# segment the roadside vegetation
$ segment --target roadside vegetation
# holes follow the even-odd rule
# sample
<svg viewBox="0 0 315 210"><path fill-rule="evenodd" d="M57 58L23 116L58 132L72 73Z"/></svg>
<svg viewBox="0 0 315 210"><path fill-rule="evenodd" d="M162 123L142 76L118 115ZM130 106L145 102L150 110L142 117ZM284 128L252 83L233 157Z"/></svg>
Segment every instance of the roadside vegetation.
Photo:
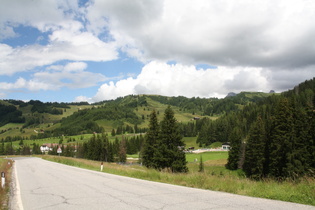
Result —
<svg viewBox="0 0 315 210"><path fill-rule="evenodd" d="M258 181L252 180L247 178L242 170L231 171L225 168L225 165L227 161L227 152L206 152L208 153L196 154L187 154L187 160L191 160L187 165L189 172L185 173L171 173L164 171L159 171L147 168L139 165L131 164L104 163L104 167L103 172L147 180L203 189L209 190L220 191L236 194L264 198L305 204L315 206L315 179L310 177L301 178L300 180L290 180L290 179L279 182L272 179L265 179ZM100 171L100 161L95 161L65 157L43 155L43 159L68 165L96 171ZM204 172L199 172L199 159L202 154L202 156L204 167ZM195 158L198 158L198 161L194 162Z"/></svg>
<svg viewBox="0 0 315 210"><path fill-rule="evenodd" d="M1 182L0 189L0 209L6 210L4 209L9 209L8 205L9 203L9 196L11 179L11 175L12 161L7 159L1 158L0 159L0 173L4 172L5 174L5 183L4 188L2 188L2 184Z"/></svg>

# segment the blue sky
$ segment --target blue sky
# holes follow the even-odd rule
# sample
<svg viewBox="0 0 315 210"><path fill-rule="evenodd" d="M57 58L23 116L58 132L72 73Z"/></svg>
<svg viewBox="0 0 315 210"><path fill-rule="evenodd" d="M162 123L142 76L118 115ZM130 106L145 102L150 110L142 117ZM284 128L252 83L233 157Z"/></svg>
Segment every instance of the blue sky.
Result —
<svg viewBox="0 0 315 210"><path fill-rule="evenodd" d="M67 0L63 1L53 0L38 1L26 0L2 0L0 10L0 99L39 100L46 102L67 102L80 101L97 102L131 94L158 94L168 96L205 97L225 97L229 92L254 91L268 92L272 90L279 92L289 89L302 82L315 76L315 26L313 22L315 18L315 2L304 0L246 0L239 2L220 0L133 0L101 0L87 1Z"/></svg>

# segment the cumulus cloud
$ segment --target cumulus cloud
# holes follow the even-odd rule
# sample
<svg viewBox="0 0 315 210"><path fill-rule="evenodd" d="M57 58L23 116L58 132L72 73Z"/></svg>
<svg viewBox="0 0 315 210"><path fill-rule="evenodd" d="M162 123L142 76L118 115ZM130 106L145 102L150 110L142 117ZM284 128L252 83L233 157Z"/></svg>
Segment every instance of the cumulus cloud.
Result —
<svg viewBox="0 0 315 210"><path fill-rule="evenodd" d="M224 97L231 88L236 91L241 90L247 90L251 89L253 91L266 90L266 79L261 74L261 69L257 68L249 68L245 69L241 68L232 68L220 67L216 69L196 69L196 67L191 65L190 66L179 64L168 64L166 63L153 61L144 66L140 74L135 78L130 77L115 83L111 82L103 84L99 89L96 95L92 99L92 101L98 101L112 99L122 96L132 94L156 94L168 96L176 96L180 95L188 97ZM240 80L244 81L245 78L246 82L242 84L235 82ZM253 78L256 82L252 82Z"/></svg>
<svg viewBox="0 0 315 210"><path fill-rule="evenodd" d="M40 81L36 79L26 80L25 79L20 77L20 78L17 79L16 82L12 83L4 82L0 82L0 90L5 92L8 91L13 91L23 89L27 89L31 91L46 90L54 90L58 89L56 86L50 83L46 83L46 81ZM6 93L2 93L3 95Z"/></svg>
<svg viewBox="0 0 315 210"><path fill-rule="evenodd" d="M97 0L89 7L87 16L91 21L91 28L97 29L108 27L114 39L124 45L126 51L143 60L175 60L181 63L191 64L198 63L207 63L212 65L231 66L246 66L284 68L292 68L303 67L315 64L315 49L311 43L315 43L315 25L311 23L315 18L315 3L311 1L289 0L271 1L273 0L255 1L246 0L238 2L223 0L216 0L212 1L204 0L193 1L189 0L176 0L152 1L121 2L112 0L102 1Z"/></svg>
<svg viewBox="0 0 315 210"><path fill-rule="evenodd" d="M57 31L51 36L52 41L51 44L45 46L39 45L33 45L13 48L5 44L0 44L1 57L0 58L0 75L10 75L19 72L32 69L39 66L49 65L61 60L84 61L106 61L118 58L117 57L117 53L113 44L103 42L89 33L83 33L75 35L65 31Z"/></svg>
<svg viewBox="0 0 315 210"><path fill-rule="evenodd" d="M264 91L268 90L268 84L267 80L262 74L262 68L245 68L241 70L238 70L236 74L235 73L233 79L229 79L225 80L224 85L225 89L231 91L229 92L233 92L250 91L256 92L259 91Z"/></svg>
<svg viewBox="0 0 315 210"><path fill-rule="evenodd" d="M194 65L172 64L161 62L152 61L144 66L140 74L135 78L130 77L126 79L122 79L115 83L113 81L103 84L98 90L97 94L88 101L95 102L105 100L114 99L118 97L133 94L155 94L169 96L203 97L204 98L214 97L223 98L230 92L234 92L238 93L243 91L264 92L268 92L271 90L284 91L293 88L291 84L297 84L309 78L312 73L312 69L305 69L303 73L296 77L293 73L285 76L279 71L275 72L261 68L253 67L219 67L215 69L197 69Z"/></svg>
<svg viewBox="0 0 315 210"><path fill-rule="evenodd" d="M39 72L34 73L31 79L27 80L21 77L16 80L16 81L11 83L7 82L0 82L0 91L18 91L22 89L26 89L31 91L50 90L58 90L62 88L71 88L69 89L85 88L95 86L100 82L108 81L108 78L103 75L99 73L93 73L84 70L87 68L87 64L83 62L71 62L63 66L61 65L56 65L50 66L43 70Z"/></svg>
<svg viewBox="0 0 315 210"><path fill-rule="evenodd" d="M30 27L35 28L41 32L46 32L48 36L46 45L31 44L14 47L0 42L0 75L12 75L16 73L26 71L38 67L49 65L61 60L82 61L109 61L117 58L118 56L116 45L112 42L106 42L86 30L81 19L84 18L84 11L77 6L77 1L73 0L67 1L60 1L48 0L44 2L39 1L10 1L6 0L1 4L6 5L0 8L0 28L6 33L1 33L4 38L13 37L18 35L14 32L14 28L22 25L26 27ZM41 35L38 39L44 39Z"/></svg>
<svg viewBox="0 0 315 210"><path fill-rule="evenodd" d="M75 102L93 102L91 101L92 99L85 96L77 96L74 101Z"/></svg>
<svg viewBox="0 0 315 210"><path fill-rule="evenodd" d="M0 27L4 27L11 26L15 27L20 24L33 27L38 29L43 32L54 30L61 27L65 27L70 24L78 24L78 22L73 20L76 16L80 16L80 10L78 9L77 0L58 1L52 0L41 1L25 0L21 1L17 0L2 0L1 3L3 5L0 9ZM69 11L77 11L74 13Z"/></svg>

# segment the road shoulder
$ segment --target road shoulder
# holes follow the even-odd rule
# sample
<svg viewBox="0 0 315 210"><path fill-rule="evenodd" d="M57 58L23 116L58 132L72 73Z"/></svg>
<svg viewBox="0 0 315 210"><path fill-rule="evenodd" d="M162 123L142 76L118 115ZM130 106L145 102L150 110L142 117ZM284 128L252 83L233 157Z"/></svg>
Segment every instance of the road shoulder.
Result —
<svg viewBox="0 0 315 210"><path fill-rule="evenodd" d="M21 197L19 181L18 179L16 166L16 162L15 161L12 167L12 180L10 188L10 196L9 205L9 209L19 210L23 210L23 207Z"/></svg>

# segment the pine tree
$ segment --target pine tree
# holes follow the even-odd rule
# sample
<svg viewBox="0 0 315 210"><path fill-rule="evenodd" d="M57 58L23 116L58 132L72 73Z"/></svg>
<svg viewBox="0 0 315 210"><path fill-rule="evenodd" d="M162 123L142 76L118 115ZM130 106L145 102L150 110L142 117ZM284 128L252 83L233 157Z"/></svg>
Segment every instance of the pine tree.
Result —
<svg viewBox="0 0 315 210"><path fill-rule="evenodd" d="M22 147L24 144L23 140L21 139L19 143L20 146Z"/></svg>
<svg viewBox="0 0 315 210"><path fill-rule="evenodd" d="M113 141L112 149L114 157L118 157L119 152L119 148L120 144L119 140L116 136L114 143Z"/></svg>
<svg viewBox="0 0 315 210"><path fill-rule="evenodd" d="M157 118L156 112L157 111L153 110L150 116L149 129L145 137L145 139L141 154L142 158L142 161L143 165L149 168L154 167L152 168L157 168L156 164L154 162L154 158L156 151L157 144L159 135L159 126Z"/></svg>
<svg viewBox="0 0 315 210"><path fill-rule="evenodd" d="M95 143L94 152L94 159L92 160L101 160L103 156L103 152L102 147L103 149L103 144L101 143L103 143L100 135L97 135Z"/></svg>
<svg viewBox="0 0 315 210"><path fill-rule="evenodd" d="M79 158L86 158L86 153L87 149L86 151L87 145L86 147L87 143L85 141L83 144L79 144L78 142L77 147L76 157Z"/></svg>
<svg viewBox="0 0 315 210"><path fill-rule="evenodd" d="M11 140L9 144L8 142L5 146L5 151L3 152L7 155L13 155L14 153L13 144L12 146L12 142Z"/></svg>
<svg viewBox="0 0 315 210"><path fill-rule="evenodd" d="M309 132L310 138L307 145L309 157L308 161L311 169L312 169L313 173L313 177L315 173L315 111L311 110L310 109L308 113L309 119L308 123L309 121L310 128ZM314 106L315 104L315 95L314 97Z"/></svg>
<svg viewBox="0 0 315 210"><path fill-rule="evenodd" d="M288 165L292 150L292 145L291 145L294 140L292 111L290 107L289 102L287 98L281 98L279 102L277 103L274 116L273 117L273 122L271 134L270 150L270 166L269 164L270 175L279 178L288 177L290 172L287 167Z"/></svg>
<svg viewBox="0 0 315 210"><path fill-rule="evenodd" d="M109 162L114 162L115 158L114 160L114 156L113 143L108 141L107 140L108 144L108 152L106 161Z"/></svg>
<svg viewBox="0 0 315 210"><path fill-rule="evenodd" d="M209 126L210 122L208 121L207 121L201 126L200 131L197 138L196 143L198 143L201 148L203 145L207 145L208 143L209 136L208 129L209 131Z"/></svg>
<svg viewBox="0 0 315 210"><path fill-rule="evenodd" d="M231 170L235 170L238 169L241 156L241 152L242 138L241 130L237 127L235 127L232 132L229 138L230 144L230 149L228 159L228 163L226 164L226 168Z"/></svg>
<svg viewBox="0 0 315 210"><path fill-rule="evenodd" d="M111 147L110 146L110 142L109 142L107 134L102 133L101 140L102 138L102 156L100 160L102 161L109 162L113 162L113 152Z"/></svg>
<svg viewBox="0 0 315 210"><path fill-rule="evenodd" d="M111 132L111 136L115 136L116 135L114 127Z"/></svg>
<svg viewBox="0 0 315 210"><path fill-rule="evenodd" d="M186 172L188 171L186 158L185 153L181 150L185 145L180 134L179 128L176 120L174 116L174 113L170 106L165 110L163 122L162 120L161 124L161 131L159 137L159 144L158 144L156 160L158 164L159 169L169 168L173 172Z"/></svg>
<svg viewBox="0 0 315 210"><path fill-rule="evenodd" d="M263 175L264 170L265 152L265 128L264 123L261 117L259 116L257 120L252 126L250 130L248 139L246 144L245 159L244 166L243 168L247 176L248 176L255 179L260 179L264 174Z"/></svg>
<svg viewBox="0 0 315 210"><path fill-rule="evenodd" d="M291 144L291 152L289 153L288 160L287 169L291 178L296 178L305 174L310 168L309 161L310 155L307 150L310 139L312 138L309 131L311 129L311 125L309 117L304 109L299 105L295 96L291 96L291 102L293 121L294 125L292 135L293 135Z"/></svg>
<svg viewBox="0 0 315 210"><path fill-rule="evenodd" d="M118 161L122 163L125 163L127 158L126 151L126 140L123 138L125 137L123 137L120 143L119 148Z"/></svg>
<svg viewBox="0 0 315 210"><path fill-rule="evenodd" d="M5 154L5 150L4 141L3 138L0 146L0 155L4 155Z"/></svg>

